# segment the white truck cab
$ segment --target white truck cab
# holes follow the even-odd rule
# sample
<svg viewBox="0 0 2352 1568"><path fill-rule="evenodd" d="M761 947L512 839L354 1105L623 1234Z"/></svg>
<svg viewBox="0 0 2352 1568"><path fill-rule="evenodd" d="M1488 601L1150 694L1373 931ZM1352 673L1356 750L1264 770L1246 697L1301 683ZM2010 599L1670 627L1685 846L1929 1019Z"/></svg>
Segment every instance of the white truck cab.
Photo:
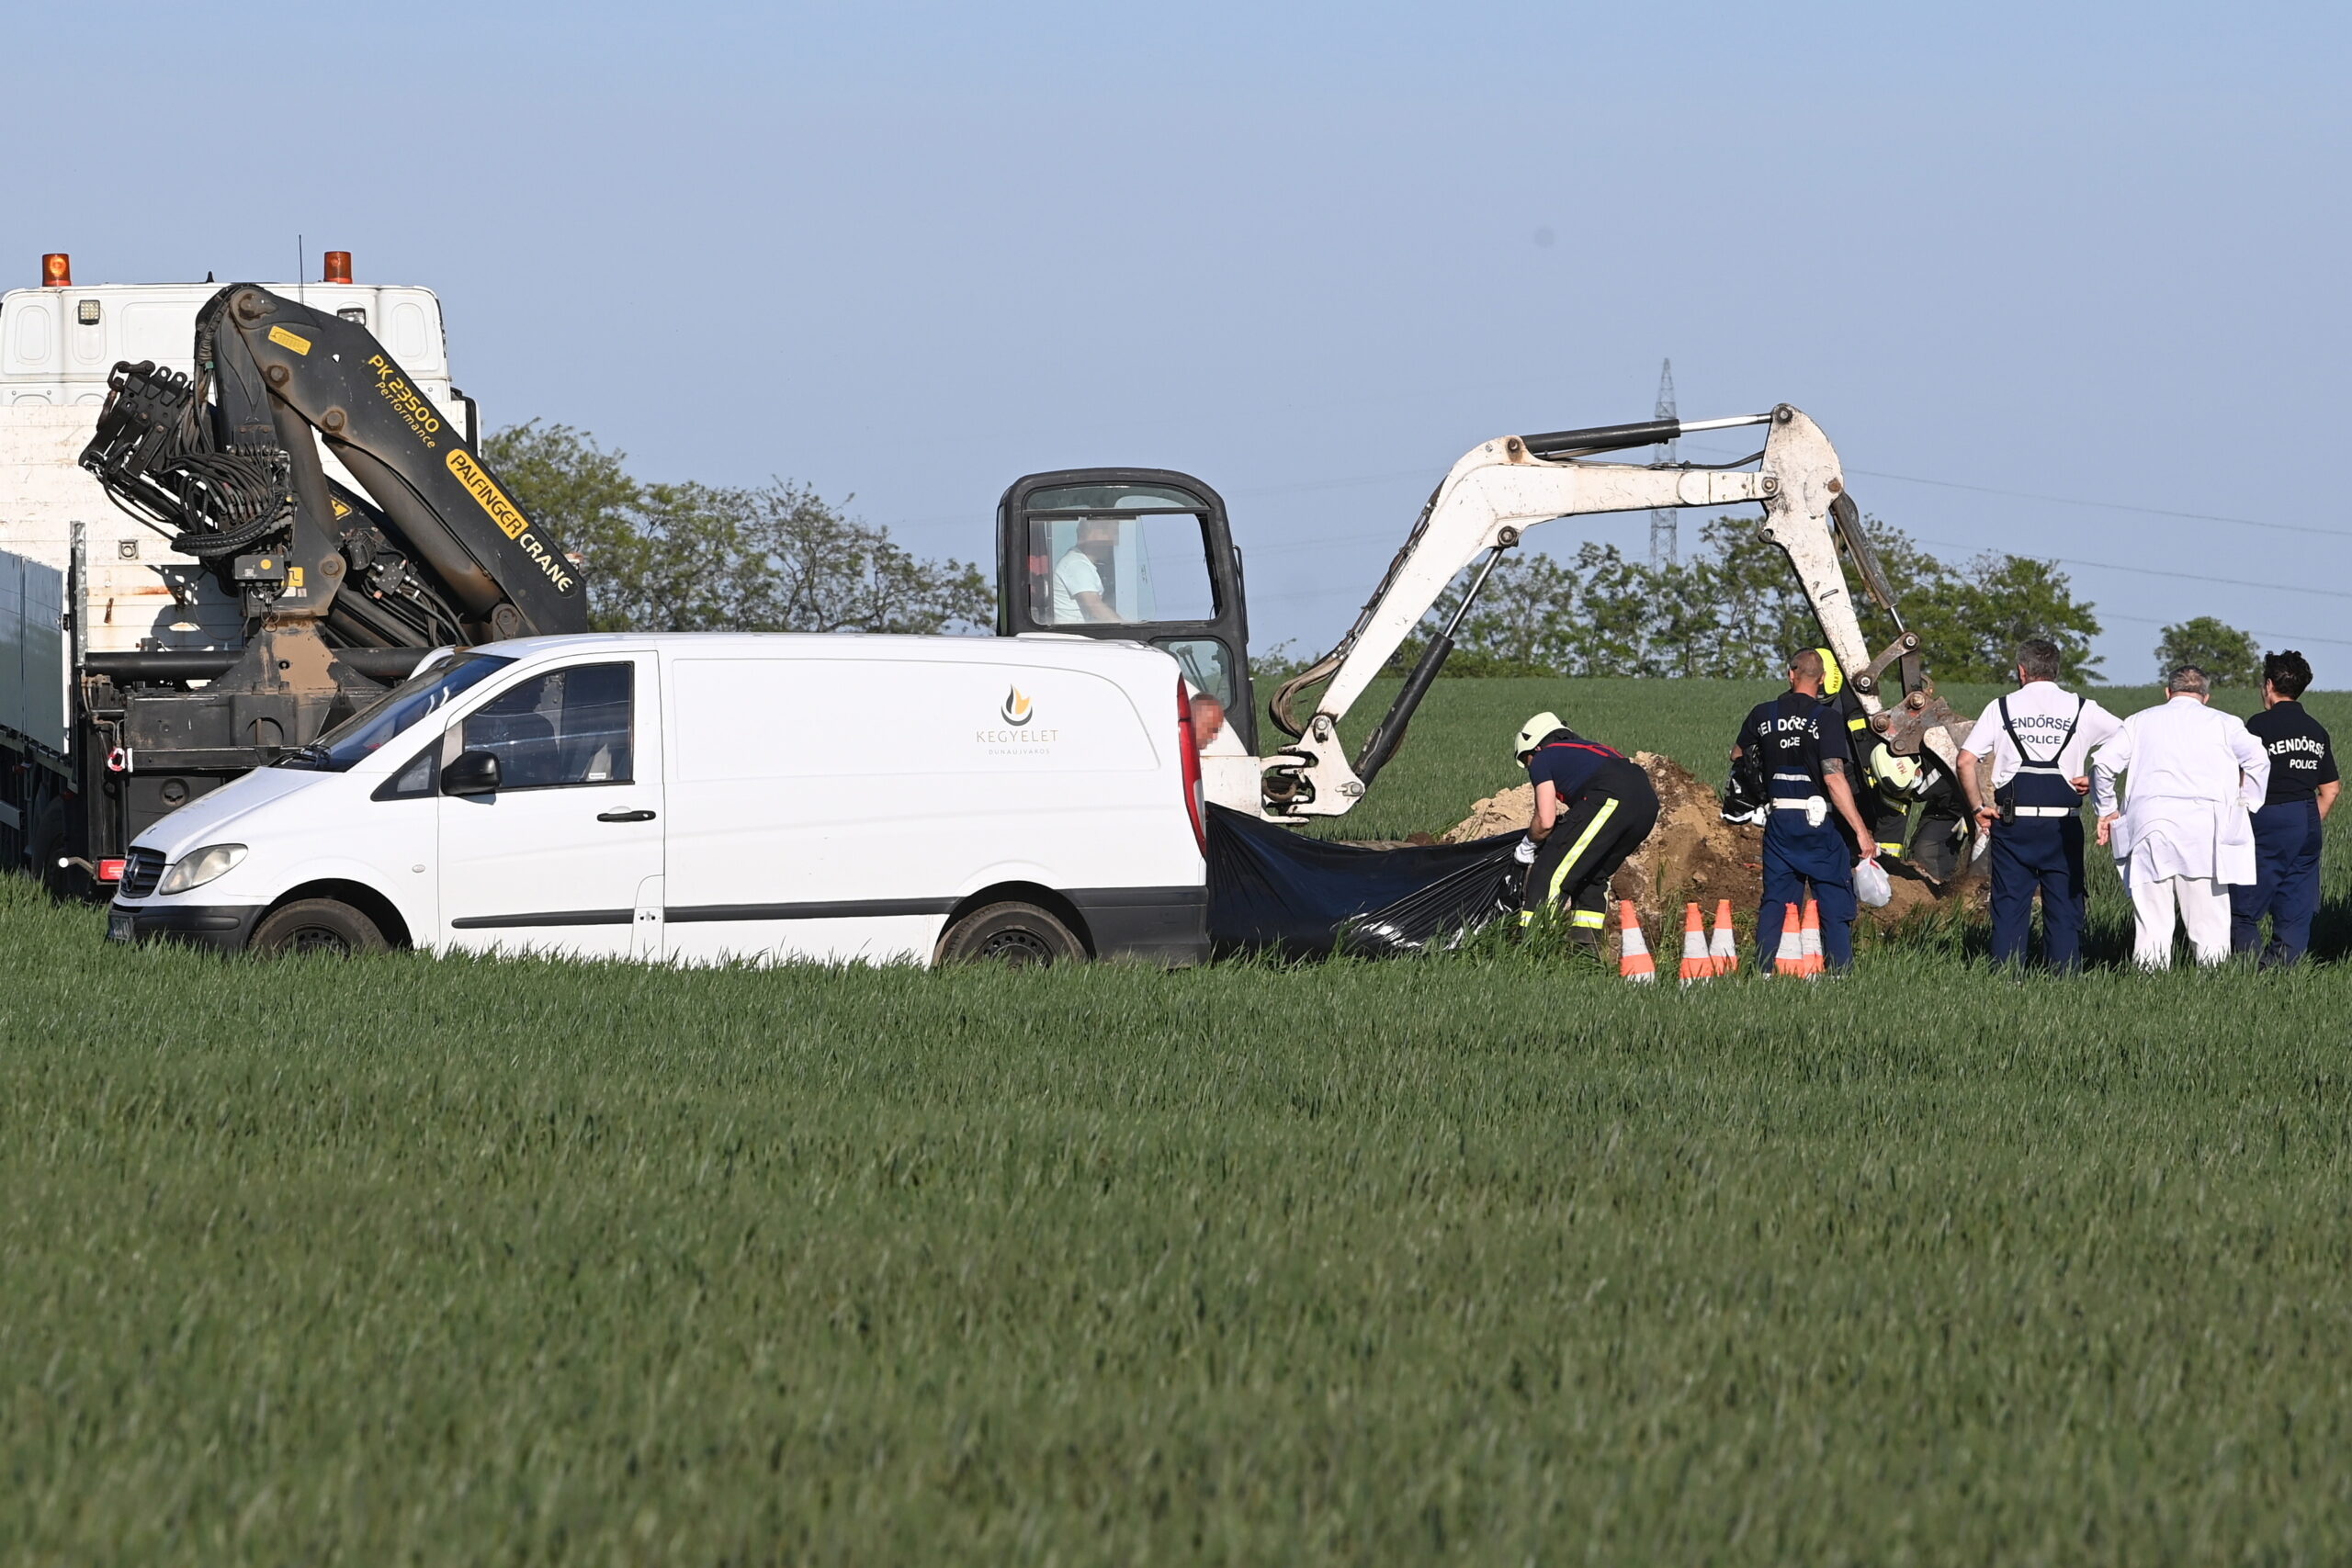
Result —
<svg viewBox="0 0 2352 1568"><path fill-rule="evenodd" d="M51 876L60 855L86 859L95 886L108 890L120 871L127 840L153 819L211 788L231 770L132 766L89 703L89 679L109 660L241 650L250 632L238 597L163 533L123 513L76 460L91 440L116 363L148 361L187 376L194 371L195 319L221 286L214 281L76 284L67 254L44 257L40 286L0 291L0 863ZM478 434L479 410L453 385L441 303L429 288L353 283L347 253L328 253L331 281L269 285L273 290L362 324L378 336L452 429ZM354 489L357 482L330 449L322 457L330 477Z"/></svg>
<svg viewBox="0 0 2352 1568"><path fill-rule="evenodd" d="M1000 638L711 634L606 635L527 638L432 655L411 679L311 747L240 777L153 824L133 842L108 929L118 942L166 937L220 949L368 951L392 946L679 962L1134 958L1180 964L1206 957L1206 873L1199 759L1187 686L1171 656L1139 645L1050 637Z"/></svg>

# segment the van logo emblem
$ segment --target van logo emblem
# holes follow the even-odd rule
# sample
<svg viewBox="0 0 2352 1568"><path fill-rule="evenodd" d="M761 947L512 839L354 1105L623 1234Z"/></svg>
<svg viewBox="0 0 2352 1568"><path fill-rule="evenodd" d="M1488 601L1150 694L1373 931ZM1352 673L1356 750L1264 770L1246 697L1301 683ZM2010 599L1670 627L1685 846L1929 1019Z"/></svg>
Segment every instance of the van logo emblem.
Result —
<svg viewBox="0 0 2352 1568"><path fill-rule="evenodd" d="M1002 716L1008 724L1015 727L1025 726L1034 716L1034 702L1015 686L1009 689L1001 709Z"/></svg>

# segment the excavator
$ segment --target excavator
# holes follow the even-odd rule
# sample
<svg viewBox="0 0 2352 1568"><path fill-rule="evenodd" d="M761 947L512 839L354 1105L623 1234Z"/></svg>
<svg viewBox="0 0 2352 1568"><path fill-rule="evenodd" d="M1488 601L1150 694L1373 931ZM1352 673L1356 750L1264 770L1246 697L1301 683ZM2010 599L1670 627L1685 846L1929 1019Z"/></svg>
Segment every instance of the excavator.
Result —
<svg viewBox="0 0 2352 1568"><path fill-rule="evenodd" d="M102 885L135 833L187 799L307 743L405 677L435 647L589 629L584 578L577 558L519 505L446 408L426 396L364 323L364 310L323 310L249 283L222 288L198 311L193 376L146 362L118 364L81 463L122 509L167 536L171 550L198 564L178 592L217 590L242 606L242 646L90 653L75 660L75 750L89 778L51 800L50 847L36 863L77 866ZM358 489L333 478L321 454L322 441ZM69 799L78 820L56 819Z"/></svg>
<svg viewBox="0 0 2352 1568"><path fill-rule="evenodd" d="M1765 413L1688 422L1675 419L1495 438L1466 453L1440 481L1375 590L1337 647L1280 687L1266 715L1286 739L1260 752L1246 660L1247 622L1242 566L1222 499L1198 479L1165 469L1104 468L1057 471L1017 479L999 503L1000 633L1047 633L1147 640L1175 654L1196 690L1196 732L1216 734L1203 755L1204 793L1216 803L1268 820L1295 822L1350 812L1401 746L1412 717L1453 649L1455 632L1497 565L1538 525L1569 517L1672 508L1760 506L1763 536L1784 551L1872 730L1894 754L1951 771L1969 723L1934 693L1917 635L1906 629L1828 438L1804 412L1783 403ZM1397 651L1464 574L1464 588L1385 713L1350 754L1340 728ZM1762 449L1731 465L1632 464L1594 459L1709 431L1763 427ZM1897 631L1893 642L1875 651L1867 644L1840 557Z"/></svg>

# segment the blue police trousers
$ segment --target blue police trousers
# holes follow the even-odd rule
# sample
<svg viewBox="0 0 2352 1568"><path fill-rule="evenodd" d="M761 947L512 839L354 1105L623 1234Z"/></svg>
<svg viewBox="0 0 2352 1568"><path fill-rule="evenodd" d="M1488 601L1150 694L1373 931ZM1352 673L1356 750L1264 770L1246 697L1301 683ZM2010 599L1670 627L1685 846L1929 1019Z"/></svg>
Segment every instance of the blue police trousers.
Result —
<svg viewBox="0 0 2352 1568"><path fill-rule="evenodd" d="M1787 905L1800 905L1810 896L1817 904L1823 953L1829 968L1846 969L1852 961L1852 924L1860 908L1851 884L1852 865L1845 838L1833 827L1808 828L1796 814L1775 809L1768 822L1763 845L1763 895L1758 920L1758 967L1760 973L1772 973Z"/></svg>
<svg viewBox="0 0 2352 1568"><path fill-rule="evenodd" d="M2263 955L2266 961L2285 964L2299 962L2308 948L2312 923L2320 901L2320 860L2324 841L2322 823L2314 802L2300 801L2265 806L2254 813L2252 823L2256 845L2256 882L2251 886L2231 886L2233 952L2246 953L2256 950L2260 919L2267 914L2272 921L2271 940Z"/></svg>
<svg viewBox="0 0 2352 1568"><path fill-rule="evenodd" d="M2086 912L2085 830L2080 815L2052 818L2023 818L1994 826L1990 837L1992 941L1991 956L1996 964L2023 964L2028 959L2032 903L2037 889L2041 896L2045 960L2052 969L2065 971L2079 967Z"/></svg>

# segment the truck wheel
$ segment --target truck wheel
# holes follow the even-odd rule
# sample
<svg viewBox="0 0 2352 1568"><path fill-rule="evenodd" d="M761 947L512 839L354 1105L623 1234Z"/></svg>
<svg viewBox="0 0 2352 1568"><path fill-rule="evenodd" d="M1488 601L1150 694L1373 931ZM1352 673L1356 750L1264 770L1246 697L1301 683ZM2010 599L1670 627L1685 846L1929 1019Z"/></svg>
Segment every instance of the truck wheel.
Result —
<svg viewBox="0 0 2352 1568"><path fill-rule="evenodd" d="M1049 965L1057 962L1083 962L1087 955L1083 945L1063 922L1044 908L1023 902L1002 902L983 907L954 923L941 938L936 953L937 963L993 962L1012 966Z"/></svg>
<svg viewBox="0 0 2352 1568"><path fill-rule="evenodd" d="M258 924L248 942L248 950L259 954L321 953L347 956L384 953L389 945L379 930L366 915L349 906L329 899L304 899L290 903L272 912Z"/></svg>

